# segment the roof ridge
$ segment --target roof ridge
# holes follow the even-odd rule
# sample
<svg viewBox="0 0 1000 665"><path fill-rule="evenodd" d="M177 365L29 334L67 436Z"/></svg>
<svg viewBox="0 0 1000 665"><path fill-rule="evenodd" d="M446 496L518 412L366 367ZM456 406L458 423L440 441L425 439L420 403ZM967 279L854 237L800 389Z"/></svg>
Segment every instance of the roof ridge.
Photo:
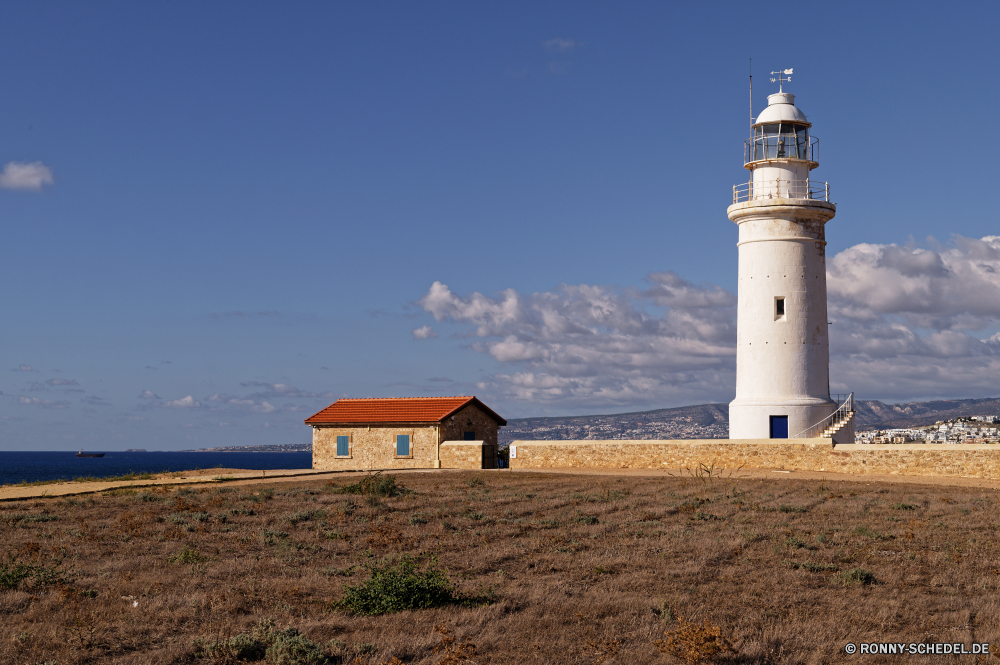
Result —
<svg viewBox="0 0 1000 665"><path fill-rule="evenodd" d="M467 399L472 398L475 396L464 395L459 396L429 396L407 397L377 397L355 398L339 398L338 401L364 401L387 400L427 400L450 399Z"/></svg>

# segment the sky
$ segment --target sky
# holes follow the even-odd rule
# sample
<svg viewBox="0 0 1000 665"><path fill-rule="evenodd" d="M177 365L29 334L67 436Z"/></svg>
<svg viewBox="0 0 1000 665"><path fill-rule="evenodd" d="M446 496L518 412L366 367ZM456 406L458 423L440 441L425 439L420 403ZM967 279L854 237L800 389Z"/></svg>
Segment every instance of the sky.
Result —
<svg viewBox="0 0 1000 665"><path fill-rule="evenodd" d="M173 450L232 445L309 443L311 431L301 421L339 397L476 395L504 417L611 413L732 400L735 390L736 227L726 216L734 184L746 181L741 152L751 121L749 74L753 73L753 113L765 108L771 70L795 68L789 90L819 137L816 180L829 181L838 214L827 226L832 391L891 402L1000 395L1000 225L993 198L1000 141L1000 43L994 38L1000 6L987 3L806 3L784 16L763 15L745 3L445 2L172 2L34 2L8 6L0 31L0 321L0 450Z"/></svg>

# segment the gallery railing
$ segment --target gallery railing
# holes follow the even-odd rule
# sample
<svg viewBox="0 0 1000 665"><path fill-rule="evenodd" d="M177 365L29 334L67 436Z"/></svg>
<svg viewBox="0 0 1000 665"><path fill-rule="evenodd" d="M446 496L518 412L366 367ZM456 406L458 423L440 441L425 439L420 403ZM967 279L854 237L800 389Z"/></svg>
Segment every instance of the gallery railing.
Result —
<svg viewBox="0 0 1000 665"><path fill-rule="evenodd" d="M819 182L808 180L788 180L775 179L757 182L751 181L733 186L733 203L755 200L783 198L794 199L806 199L830 201L830 188L828 182Z"/></svg>

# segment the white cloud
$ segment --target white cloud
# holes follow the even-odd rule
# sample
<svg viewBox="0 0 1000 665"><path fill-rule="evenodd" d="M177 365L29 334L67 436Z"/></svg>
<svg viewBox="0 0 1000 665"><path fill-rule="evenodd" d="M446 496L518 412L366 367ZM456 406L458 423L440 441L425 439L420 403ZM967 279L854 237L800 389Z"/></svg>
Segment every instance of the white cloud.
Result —
<svg viewBox="0 0 1000 665"><path fill-rule="evenodd" d="M10 371L17 372L30 372L34 371L32 365L22 364L18 368L14 368Z"/></svg>
<svg viewBox="0 0 1000 665"><path fill-rule="evenodd" d="M22 190L41 191L44 185L50 185L54 182L51 170L40 161L29 163L10 162L5 165L3 170L0 174L0 189Z"/></svg>
<svg viewBox="0 0 1000 665"><path fill-rule="evenodd" d="M976 332L995 327L1000 319L1000 236L988 236L978 240L956 236L948 247L933 249L912 246L860 244L843 251L829 261L828 274L829 307L831 322L831 376L835 390L850 390L884 399L906 399L926 397L963 397L996 395L1000 370L1000 338L996 334L983 340Z"/></svg>
<svg viewBox="0 0 1000 665"><path fill-rule="evenodd" d="M79 385L76 380L64 379L51 379L45 382L48 386L75 386Z"/></svg>
<svg viewBox="0 0 1000 665"><path fill-rule="evenodd" d="M70 402L64 401L57 401L32 397L19 396L18 401L18 405L31 405L38 406L42 408L57 409L61 409L68 408Z"/></svg>
<svg viewBox="0 0 1000 665"><path fill-rule="evenodd" d="M418 328L413 329L412 334L413 338L419 340L424 340L438 337L437 334L431 326L423 326Z"/></svg>
<svg viewBox="0 0 1000 665"><path fill-rule="evenodd" d="M197 408L202 406L202 404L190 395L179 399L163 402L161 406L168 408Z"/></svg>
<svg viewBox="0 0 1000 665"><path fill-rule="evenodd" d="M143 399L162 399L151 390L142 390L138 396L138 398Z"/></svg>
<svg viewBox="0 0 1000 665"><path fill-rule="evenodd" d="M492 298L476 292L460 297L439 281L416 303L439 322L459 323L475 350L488 354L502 366L498 372L480 382L480 389L508 399L560 404L562 408L613 408L729 401L735 393L735 294L717 285L691 283L672 271L649 273L644 287L622 290L607 286L563 285L549 292L522 294L509 288ZM896 400L996 395L1000 368L1000 302L1000 235L978 240L958 237L942 249L864 244L853 246L828 259L828 287L831 328L831 379L834 392L855 391L860 398ZM666 308L659 315L651 308Z"/></svg>
<svg viewBox="0 0 1000 665"><path fill-rule="evenodd" d="M577 44L574 39L557 38L553 38L542 43L548 50L560 52L565 52L573 50Z"/></svg>
<svg viewBox="0 0 1000 665"><path fill-rule="evenodd" d="M502 364L517 365L520 371L498 373L485 382L487 388L513 399L562 402L578 406L603 406L695 402L719 399L731 392L734 382L735 296L716 286L692 284L672 273L651 273L647 278L651 288L622 293L610 287L587 285L563 285L553 291L523 295L509 289L492 299L477 292L461 298L440 282L435 282L418 304L439 321L449 320L469 325L471 335L482 339L473 343L473 349L487 353ZM646 311L647 304L669 308L659 316ZM686 309L668 306L671 299L691 305Z"/></svg>
<svg viewBox="0 0 1000 665"><path fill-rule="evenodd" d="M273 413L279 410L278 408L269 403L265 401L258 405L251 407L251 411L258 413Z"/></svg>

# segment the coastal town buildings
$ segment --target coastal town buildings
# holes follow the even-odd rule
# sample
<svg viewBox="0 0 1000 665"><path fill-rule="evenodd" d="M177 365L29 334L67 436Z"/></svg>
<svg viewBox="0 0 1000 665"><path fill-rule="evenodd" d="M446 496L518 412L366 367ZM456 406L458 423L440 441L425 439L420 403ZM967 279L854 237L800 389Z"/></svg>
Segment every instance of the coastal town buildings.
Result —
<svg viewBox="0 0 1000 665"><path fill-rule="evenodd" d="M924 427L888 429L876 429L858 432L856 438L856 443L867 444L927 443L934 444L987 444L1000 443L1000 428L994 425L1000 421L999 416L970 416L940 422Z"/></svg>

